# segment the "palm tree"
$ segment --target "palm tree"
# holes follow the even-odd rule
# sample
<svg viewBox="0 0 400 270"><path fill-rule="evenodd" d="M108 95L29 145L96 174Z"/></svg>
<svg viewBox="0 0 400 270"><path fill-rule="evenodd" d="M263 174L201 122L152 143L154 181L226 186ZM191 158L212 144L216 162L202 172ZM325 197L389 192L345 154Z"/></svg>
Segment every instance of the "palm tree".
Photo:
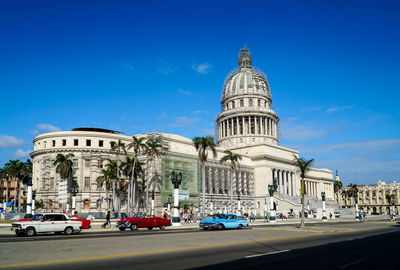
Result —
<svg viewBox="0 0 400 270"><path fill-rule="evenodd" d="M106 199L108 203L108 204L107 208L110 209L110 199L108 195L108 193L112 186L116 178L115 161L113 161L109 160L109 162L106 166L106 168L101 170L101 174L96 180L98 188L99 187L103 187L104 184L106 188Z"/></svg>
<svg viewBox="0 0 400 270"><path fill-rule="evenodd" d="M156 158L162 154L163 146L164 145L160 144L160 140L158 139L149 139L146 143L146 154L149 156L147 169L149 176L147 177L146 184L146 201L145 203L146 211L149 212L148 206L149 196L149 185L151 181L153 170L155 170L155 166L153 166L153 162L154 162Z"/></svg>
<svg viewBox="0 0 400 270"><path fill-rule="evenodd" d="M142 167L144 163L139 161L137 157L133 157L127 156L126 161L121 163L121 168L124 174L127 178L131 175L131 183L130 188L131 186L133 187L132 194L132 202L133 202L132 206L134 205L136 197L135 198L136 188L136 184L137 178L143 174L143 169ZM132 209L133 211L133 206Z"/></svg>
<svg viewBox="0 0 400 270"><path fill-rule="evenodd" d="M334 191L337 197L337 203L339 203L339 194L343 186L341 181L339 180L335 180L334 185Z"/></svg>
<svg viewBox="0 0 400 270"><path fill-rule="evenodd" d="M358 198L358 189L356 184L354 184L350 183L348 186L348 196L349 198L353 198L354 204L356 201L357 196Z"/></svg>
<svg viewBox="0 0 400 270"><path fill-rule="evenodd" d="M6 205L8 202L8 192L9 182L8 184L9 180L9 175L7 167L3 167L5 168L0 168L0 179L5 179L6 181ZM4 210L6 210L5 208Z"/></svg>
<svg viewBox="0 0 400 270"><path fill-rule="evenodd" d="M385 195L387 201L389 205L390 206L388 207L393 206L393 214L395 214L394 207L395 205L396 195L392 193L391 195L388 191ZM390 215L390 210L389 213Z"/></svg>
<svg viewBox="0 0 400 270"><path fill-rule="evenodd" d="M216 146L214 141L214 137L208 136L206 137L195 137L192 139L195 147L198 153L199 161L201 165L202 183L202 217L206 216L205 215L205 164L207 160L208 156L208 151L206 150L211 150L213 154L214 157L216 157Z"/></svg>
<svg viewBox="0 0 400 270"><path fill-rule="evenodd" d="M231 169L230 176L230 210L232 214L233 212L233 173L235 170L236 174L236 181L238 178L237 170L239 166L239 160L243 159L241 158L243 157L239 154L235 154L229 150L225 150L224 152L226 155L220 159L220 162L221 164L229 160Z"/></svg>
<svg viewBox="0 0 400 270"><path fill-rule="evenodd" d="M302 206L301 225L301 229L304 229L304 206L305 188L305 175L307 170L309 170L314 160L314 159L307 160L303 157L300 158L296 156L294 156L294 164L298 169L300 173L301 181L301 190Z"/></svg>
<svg viewBox="0 0 400 270"><path fill-rule="evenodd" d="M117 161L116 174L117 178L115 180L113 184L113 199L115 196L115 181L117 181L118 189L117 195L118 205L118 218L120 215L120 186L119 169L118 164L120 161L120 155L122 155L126 156L127 154L126 148L124 143L119 139L117 143L115 141L111 141L110 143L111 147L111 153L115 154L117 156L116 163Z"/></svg>
<svg viewBox="0 0 400 270"><path fill-rule="evenodd" d="M20 212L21 208L21 184L23 168L24 164L19 160L10 160L9 162L4 165L7 169L9 174L14 180L14 197L13 208L15 208L16 199L17 191L17 186L19 186L18 198L18 213Z"/></svg>
<svg viewBox="0 0 400 270"><path fill-rule="evenodd" d="M74 154L70 153L66 155L59 153L56 157L56 159L53 164L53 165L57 165L56 169L56 173L58 173L63 182L64 181L70 179L72 179L71 178L73 174L73 163L71 159L72 158L74 157Z"/></svg>
<svg viewBox="0 0 400 270"><path fill-rule="evenodd" d="M345 204L345 208L347 208L347 199L349 196L348 190L342 190L341 193L342 197L344 200Z"/></svg>
<svg viewBox="0 0 400 270"><path fill-rule="evenodd" d="M146 137L137 138L136 136L132 136L132 142L127 145L127 149L133 149L134 153L133 162L134 160L132 167L136 167L135 162L138 161L138 155L142 152L144 152L147 148L145 141ZM132 206L132 213L134 210L136 195L136 182L137 182L134 178L133 170L131 170L132 174L130 175L131 177L131 181L130 181L128 197L130 198L129 194L131 194L132 200L131 204ZM128 209L129 207L130 201L129 203L128 201ZM129 174L125 176L129 177Z"/></svg>

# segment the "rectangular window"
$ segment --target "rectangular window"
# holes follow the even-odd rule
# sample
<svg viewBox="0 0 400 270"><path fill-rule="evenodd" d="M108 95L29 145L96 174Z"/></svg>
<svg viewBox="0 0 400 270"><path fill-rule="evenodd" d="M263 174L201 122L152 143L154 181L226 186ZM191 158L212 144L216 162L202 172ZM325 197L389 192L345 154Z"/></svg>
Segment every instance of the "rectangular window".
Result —
<svg viewBox="0 0 400 270"><path fill-rule="evenodd" d="M74 168L78 168L78 159L73 159L73 166Z"/></svg>
<svg viewBox="0 0 400 270"><path fill-rule="evenodd" d="M85 179L84 184L85 188L89 188L90 186L90 177L85 177Z"/></svg>
<svg viewBox="0 0 400 270"><path fill-rule="evenodd" d="M98 160L98 168L103 168L103 160Z"/></svg>
<svg viewBox="0 0 400 270"><path fill-rule="evenodd" d="M47 142L45 140L44 142L44 148L48 147L47 146Z"/></svg>
<svg viewBox="0 0 400 270"><path fill-rule="evenodd" d="M103 140L99 140L99 147L103 147Z"/></svg>
<svg viewBox="0 0 400 270"><path fill-rule="evenodd" d="M52 146L55 147L56 145L56 141L54 140L52 140Z"/></svg>
<svg viewBox="0 0 400 270"><path fill-rule="evenodd" d="M53 190L54 188L54 177L51 177L50 180L50 189Z"/></svg>
<svg viewBox="0 0 400 270"><path fill-rule="evenodd" d="M86 146L91 146L91 140L86 140Z"/></svg>
<svg viewBox="0 0 400 270"><path fill-rule="evenodd" d="M63 139L62 142L62 146L66 146L66 139Z"/></svg>
<svg viewBox="0 0 400 270"><path fill-rule="evenodd" d="M78 146L78 139L74 139L74 146Z"/></svg>
<svg viewBox="0 0 400 270"><path fill-rule="evenodd" d="M85 166L86 168L90 168L90 160L85 160Z"/></svg>

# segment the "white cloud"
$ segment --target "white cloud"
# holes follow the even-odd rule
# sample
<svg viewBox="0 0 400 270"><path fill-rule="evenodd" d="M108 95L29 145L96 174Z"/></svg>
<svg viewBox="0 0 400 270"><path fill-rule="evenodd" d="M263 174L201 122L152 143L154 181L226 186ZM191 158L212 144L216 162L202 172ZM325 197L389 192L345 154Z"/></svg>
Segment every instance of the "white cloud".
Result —
<svg viewBox="0 0 400 270"><path fill-rule="evenodd" d="M184 95L187 95L190 96L194 94L192 92L181 89L178 89L178 92Z"/></svg>
<svg viewBox="0 0 400 270"><path fill-rule="evenodd" d="M28 132L31 133L31 134L36 136L37 135L40 133L38 130L32 130Z"/></svg>
<svg viewBox="0 0 400 270"><path fill-rule="evenodd" d="M13 136L5 135L1 135L0 133L0 148L10 148L18 146L24 143L26 142L22 139L19 139Z"/></svg>
<svg viewBox="0 0 400 270"><path fill-rule="evenodd" d="M334 113L336 112L348 110L353 108L357 105L348 105L344 106L335 106L327 109L326 112L329 113Z"/></svg>
<svg viewBox="0 0 400 270"><path fill-rule="evenodd" d="M33 151L31 150L27 150L25 151L21 149L19 149L11 156L14 158L21 159L25 158L29 158L29 154Z"/></svg>
<svg viewBox="0 0 400 270"><path fill-rule="evenodd" d="M198 119L199 118L194 117L190 117L180 116L182 117L177 117L174 123L170 124L169 125L169 126L174 127L186 127L191 125L195 123Z"/></svg>
<svg viewBox="0 0 400 270"><path fill-rule="evenodd" d="M213 65L207 62L200 64L196 64L192 65L192 69L193 69L197 72L201 74L205 74L208 73L213 66Z"/></svg>
<svg viewBox="0 0 400 270"><path fill-rule="evenodd" d="M292 141L305 141L309 140L323 137L327 135L329 131L328 129L318 129L311 125L310 125L284 123L281 125L281 129L282 139L284 139Z"/></svg>
<svg viewBox="0 0 400 270"><path fill-rule="evenodd" d="M61 130L60 128L50 124L38 124L36 125L38 129L52 132L56 131L60 131Z"/></svg>

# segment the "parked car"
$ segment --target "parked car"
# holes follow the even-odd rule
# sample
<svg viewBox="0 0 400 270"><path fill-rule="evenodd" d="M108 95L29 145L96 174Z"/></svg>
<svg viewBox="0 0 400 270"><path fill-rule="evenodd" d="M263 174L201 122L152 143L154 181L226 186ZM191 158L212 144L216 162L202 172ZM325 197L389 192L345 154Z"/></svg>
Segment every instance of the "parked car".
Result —
<svg viewBox="0 0 400 270"><path fill-rule="evenodd" d="M227 229L236 228L240 229L244 227L248 227L248 222L246 218L238 217L237 215L233 214L214 214L211 219L202 219L199 226L204 230L213 229L221 229L219 230Z"/></svg>
<svg viewBox="0 0 400 270"><path fill-rule="evenodd" d="M334 214L335 218L339 218L340 216L340 212L339 211L335 211Z"/></svg>
<svg viewBox="0 0 400 270"><path fill-rule="evenodd" d="M80 218L72 218L72 220L79 221L82 223L82 229L90 229L91 227L91 220Z"/></svg>
<svg viewBox="0 0 400 270"><path fill-rule="evenodd" d="M53 232L57 234L66 233L64 234L70 235L74 233L79 233L82 228L82 222L80 221L70 220L65 214L49 213L44 213L40 220L36 220L17 222L13 223L11 230L15 232L17 236L22 236L24 235L29 236L33 236L39 233L49 233Z"/></svg>
<svg viewBox="0 0 400 270"><path fill-rule="evenodd" d="M156 227L160 228L162 230L166 229L167 226L171 226L171 221L168 219L163 218L159 217L132 217L128 218L121 218L121 220L117 222L117 227L118 227L120 231L124 231L128 228L132 230L136 230L139 228L146 228L150 230Z"/></svg>

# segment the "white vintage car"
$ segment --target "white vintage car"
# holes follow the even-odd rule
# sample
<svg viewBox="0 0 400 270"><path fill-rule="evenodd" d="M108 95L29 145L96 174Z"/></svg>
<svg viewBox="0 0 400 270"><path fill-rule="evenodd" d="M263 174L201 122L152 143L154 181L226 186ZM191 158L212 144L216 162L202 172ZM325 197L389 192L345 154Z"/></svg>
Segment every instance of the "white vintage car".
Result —
<svg viewBox="0 0 400 270"><path fill-rule="evenodd" d="M15 232L17 236L33 236L39 233L49 233L53 232L57 234L66 233L64 234L70 235L74 233L79 233L82 228L82 222L78 221L70 220L65 214L57 213L44 213L40 220L36 220L17 222L13 223L11 230Z"/></svg>

